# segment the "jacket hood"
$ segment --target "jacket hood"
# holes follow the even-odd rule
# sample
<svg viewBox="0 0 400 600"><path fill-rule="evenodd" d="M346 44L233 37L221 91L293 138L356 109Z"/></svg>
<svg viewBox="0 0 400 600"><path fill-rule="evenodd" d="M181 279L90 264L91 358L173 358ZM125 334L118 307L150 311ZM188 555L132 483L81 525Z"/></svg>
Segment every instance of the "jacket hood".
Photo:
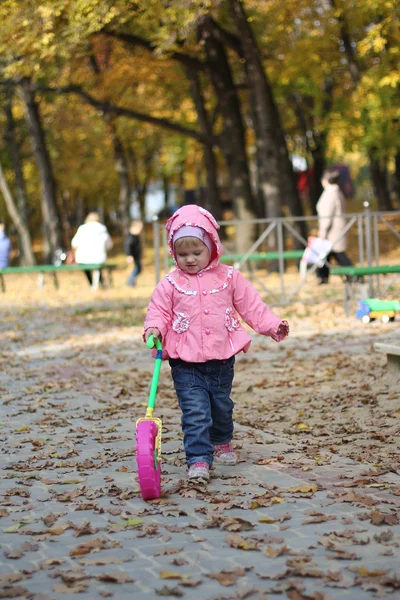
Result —
<svg viewBox="0 0 400 600"><path fill-rule="evenodd" d="M222 252L221 242L217 231L220 227L215 219L209 211L197 205L187 205L178 209L166 223L166 229L168 233L168 240L169 250L176 264L172 240L175 233L183 226L190 226L199 227L206 231L210 237L213 245L210 262L206 269L214 267L218 265Z"/></svg>

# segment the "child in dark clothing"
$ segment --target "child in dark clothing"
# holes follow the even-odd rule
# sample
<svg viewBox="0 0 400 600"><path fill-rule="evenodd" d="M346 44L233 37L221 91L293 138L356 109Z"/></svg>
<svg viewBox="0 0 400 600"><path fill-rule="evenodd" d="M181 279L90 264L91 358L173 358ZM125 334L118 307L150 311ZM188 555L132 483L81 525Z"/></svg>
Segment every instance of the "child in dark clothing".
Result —
<svg viewBox="0 0 400 600"><path fill-rule="evenodd" d="M135 220L131 223L128 235L126 236L124 244L124 249L127 256L128 265L134 263L134 267L129 276L127 283L130 286L135 287L136 283L136 279L142 270L141 263L141 256L142 252L140 235L143 229L143 222Z"/></svg>

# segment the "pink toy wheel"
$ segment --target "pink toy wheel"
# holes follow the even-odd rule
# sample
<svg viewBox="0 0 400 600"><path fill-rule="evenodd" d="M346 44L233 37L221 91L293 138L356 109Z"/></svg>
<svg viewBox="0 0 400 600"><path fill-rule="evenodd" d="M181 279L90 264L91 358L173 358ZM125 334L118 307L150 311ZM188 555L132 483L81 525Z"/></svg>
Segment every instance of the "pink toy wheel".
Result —
<svg viewBox="0 0 400 600"><path fill-rule="evenodd" d="M158 431L157 424L151 420L145 420L138 422L136 430L136 453L138 469L138 476L141 494L143 500L149 500L160 497L161 493L161 463L158 459L157 451L155 441Z"/></svg>

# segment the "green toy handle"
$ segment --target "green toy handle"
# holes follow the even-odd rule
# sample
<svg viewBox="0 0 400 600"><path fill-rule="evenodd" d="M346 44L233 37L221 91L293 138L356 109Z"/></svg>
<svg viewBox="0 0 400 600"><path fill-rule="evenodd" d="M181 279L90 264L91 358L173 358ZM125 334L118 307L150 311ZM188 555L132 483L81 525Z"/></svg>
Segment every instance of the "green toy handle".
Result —
<svg viewBox="0 0 400 600"><path fill-rule="evenodd" d="M146 346L151 349L155 346L157 350L154 368L151 384L148 400L147 408L154 410L155 406L155 402L159 379L162 361L162 344L159 338L154 343L154 336L150 335L146 343Z"/></svg>

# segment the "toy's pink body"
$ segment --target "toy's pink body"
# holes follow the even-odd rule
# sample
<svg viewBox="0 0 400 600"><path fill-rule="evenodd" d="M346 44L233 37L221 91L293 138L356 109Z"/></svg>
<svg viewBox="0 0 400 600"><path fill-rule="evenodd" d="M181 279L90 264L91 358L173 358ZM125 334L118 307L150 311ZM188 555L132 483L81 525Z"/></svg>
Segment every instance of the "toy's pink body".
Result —
<svg viewBox="0 0 400 600"><path fill-rule="evenodd" d="M161 461L157 461L157 468L155 465L155 450L156 446L155 441L158 431L157 424L151 420L144 420L137 423L136 436L136 453L138 469L138 475L141 495L144 500L149 500L159 498L161 494Z"/></svg>

